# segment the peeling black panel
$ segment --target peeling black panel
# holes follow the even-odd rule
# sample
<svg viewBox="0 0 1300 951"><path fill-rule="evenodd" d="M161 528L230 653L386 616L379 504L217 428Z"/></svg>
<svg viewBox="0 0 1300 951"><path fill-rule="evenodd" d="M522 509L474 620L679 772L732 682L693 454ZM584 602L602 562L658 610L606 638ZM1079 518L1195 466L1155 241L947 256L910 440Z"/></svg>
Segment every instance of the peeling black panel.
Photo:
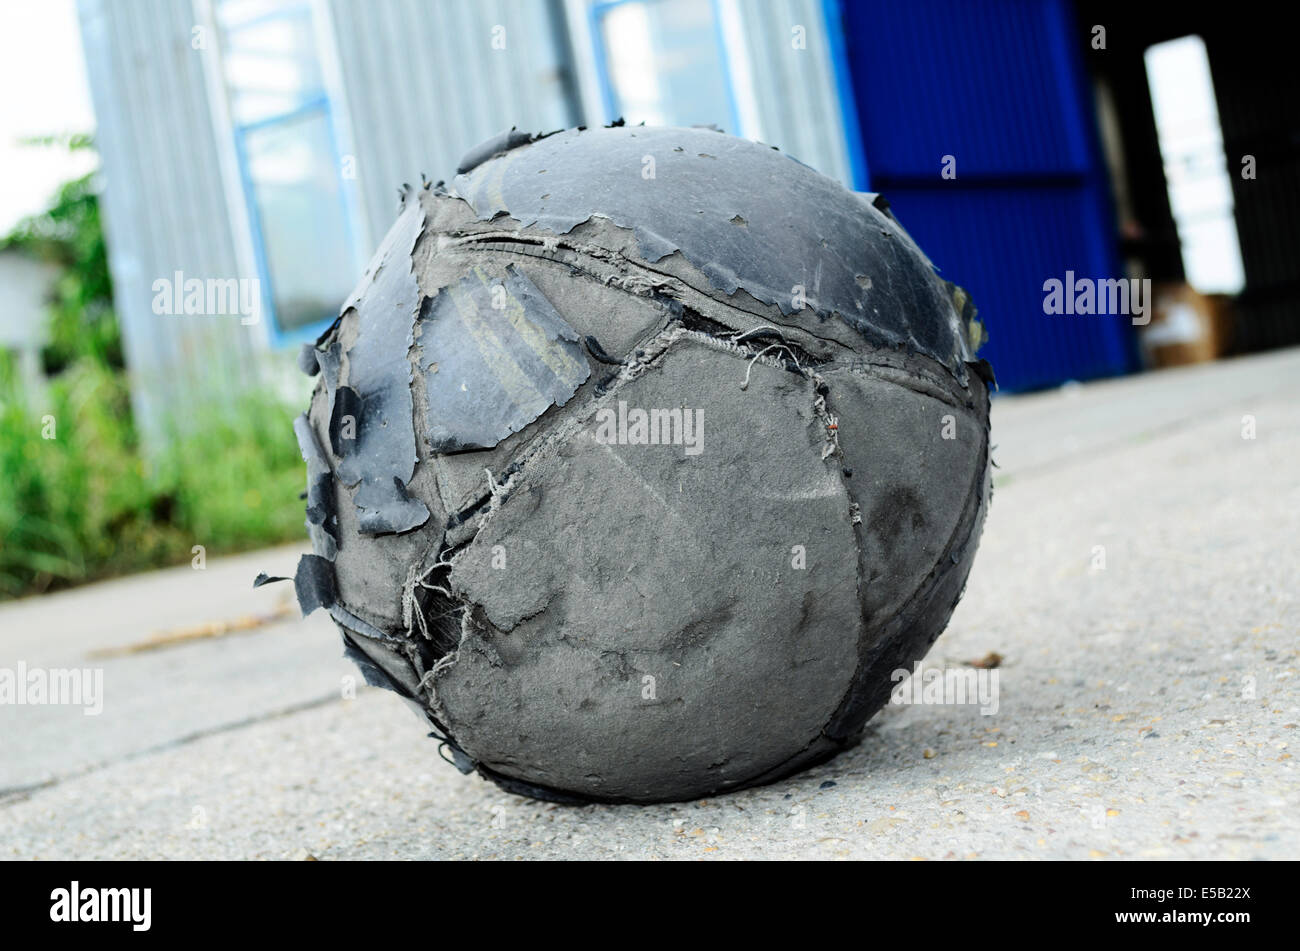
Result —
<svg viewBox="0 0 1300 951"><path fill-rule="evenodd" d="M307 516L306 525L315 553L331 562L337 555L338 525L334 507L333 477L329 464L321 450L306 413L294 419L294 429L302 456L307 464L308 476Z"/></svg>
<svg viewBox="0 0 1300 951"><path fill-rule="evenodd" d="M264 572L260 572L254 580L253 587L258 588L267 584L293 580L284 576L269 576Z"/></svg>
<svg viewBox="0 0 1300 951"><path fill-rule="evenodd" d="M409 700L414 699L413 692L395 671L405 674L408 681L412 675L408 664L390 651L381 649L371 640L355 637L346 629L340 630L344 648L343 656L354 663L360 671L366 685L391 691ZM384 664L393 665L394 671L390 671Z"/></svg>
<svg viewBox="0 0 1300 951"><path fill-rule="evenodd" d="M384 644L391 644L398 640L396 636L378 628L349 611L340 603L336 602L327 608L331 616L340 628L362 637L367 641L374 641Z"/></svg>
<svg viewBox="0 0 1300 951"><path fill-rule="evenodd" d="M993 389L997 389L997 383L993 369L990 363L986 359L982 359L968 363L968 365L977 376L989 387Z"/></svg>
<svg viewBox="0 0 1300 951"><path fill-rule="evenodd" d="M591 374L577 334L529 279L510 264L503 278L491 277L479 267L429 300L421 319L421 362L428 399L429 445L435 453L488 448L531 423L553 405L563 405Z"/></svg>
<svg viewBox="0 0 1300 951"><path fill-rule="evenodd" d="M322 350L316 349L316 359L328 392L332 396L337 387L341 369L342 349L340 343L334 342Z"/></svg>
<svg viewBox="0 0 1300 951"><path fill-rule="evenodd" d="M752 142L700 129L620 127L558 133L493 157L455 179L455 190L486 220L503 211L523 224L563 234L597 214L634 231L642 255L652 263L677 250L728 296L742 288L761 302L777 305L787 315L802 309L796 301L796 286L802 287L806 307L821 318L839 316L872 344L908 348L933 357L964 381L966 361L972 358L965 330L931 265L891 215L877 207L876 196L856 194L785 155ZM642 173L654 159L653 178Z"/></svg>
<svg viewBox="0 0 1300 951"><path fill-rule="evenodd" d="M496 155L529 143L538 138L532 134L518 131L516 127L511 127L511 129L501 132L471 149L462 157L458 165L457 173L461 174L469 171Z"/></svg>
<svg viewBox="0 0 1300 951"><path fill-rule="evenodd" d="M323 349L317 348L316 355L322 381L327 395L327 406L332 410L342 368L342 345L335 340Z"/></svg>
<svg viewBox="0 0 1300 951"><path fill-rule="evenodd" d="M341 460L349 459L348 470L356 469L356 462L350 459L354 451L356 443L356 432L360 423L363 407L360 397L354 389L347 385L334 390L334 397L328 429L331 448L337 458Z"/></svg>
<svg viewBox="0 0 1300 951"><path fill-rule="evenodd" d="M295 588L301 611L304 617L321 607L328 609L337 602L337 590L333 564L325 558L311 554L305 554L300 559L295 577Z"/></svg>
<svg viewBox="0 0 1300 951"><path fill-rule="evenodd" d="M405 695L406 691L399 688L395 680L381 667L359 648L347 634L343 632L342 637L344 648L344 657L354 663L361 672L364 682L369 686L382 688Z"/></svg>
<svg viewBox="0 0 1300 951"><path fill-rule="evenodd" d="M385 490L380 481L363 481L355 493L354 499L358 512L360 533L374 535L401 532L415 528L427 522L430 514L426 505L418 499L410 496L402 482L394 476L391 485Z"/></svg>
<svg viewBox="0 0 1300 951"><path fill-rule="evenodd" d="M359 329L356 340L347 351L349 383L356 396L356 436L340 459L337 476L347 486L357 486L354 499L364 534L405 532L424 523L430 514L423 503L404 492L417 460L408 359L420 295L410 256L423 227L424 213L417 201L403 213L377 253L368 275L343 308L357 310ZM339 391L335 392L336 409Z"/></svg>

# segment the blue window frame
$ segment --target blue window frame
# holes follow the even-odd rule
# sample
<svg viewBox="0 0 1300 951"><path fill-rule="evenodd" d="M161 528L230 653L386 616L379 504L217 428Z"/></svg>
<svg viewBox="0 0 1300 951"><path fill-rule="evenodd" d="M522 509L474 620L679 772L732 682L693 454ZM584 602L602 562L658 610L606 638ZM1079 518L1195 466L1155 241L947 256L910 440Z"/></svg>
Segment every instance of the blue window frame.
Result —
<svg viewBox="0 0 1300 951"><path fill-rule="evenodd" d="M236 154L248 213L271 344L287 347L313 337L337 315L339 304L347 297L363 262L352 205L344 189L342 156L333 112L320 69L311 3L273 3L268 0L221 0L215 11L221 33L223 74L229 99Z"/></svg>

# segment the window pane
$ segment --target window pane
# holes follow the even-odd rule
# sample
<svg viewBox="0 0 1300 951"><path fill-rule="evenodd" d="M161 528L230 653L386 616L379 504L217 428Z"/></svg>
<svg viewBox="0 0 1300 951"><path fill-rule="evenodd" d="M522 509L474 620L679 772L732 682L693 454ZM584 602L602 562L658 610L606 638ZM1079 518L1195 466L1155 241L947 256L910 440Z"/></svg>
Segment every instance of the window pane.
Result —
<svg viewBox="0 0 1300 951"><path fill-rule="evenodd" d="M282 331L333 318L352 287L355 269L338 173L332 158L334 153L326 114L322 111L247 131L244 135L252 197L257 213L277 323Z"/></svg>
<svg viewBox="0 0 1300 951"><path fill-rule="evenodd" d="M600 25L615 113L632 123L645 122L649 125L674 125L715 124L724 129L732 125L731 105L722 65L711 4L697 0L652 0L619 4L601 14Z"/></svg>
<svg viewBox="0 0 1300 951"><path fill-rule="evenodd" d="M1245 282L1234 213L1233 199L1207 53L1201 37L1189 36L1151 46L1145 53L1145 63L1172 214L1176 223L1187 282L1201 292L1239 293Z"/></svg>
<svg viewBox="0 0 1300 951"><path fill-rule="evenodd" d="M310 10L306 8L287 8L244 25L225 27L223 58L229 92L232 117L235 123L241 125L292 111L323 96L323 86L315 46Z"/></svg>

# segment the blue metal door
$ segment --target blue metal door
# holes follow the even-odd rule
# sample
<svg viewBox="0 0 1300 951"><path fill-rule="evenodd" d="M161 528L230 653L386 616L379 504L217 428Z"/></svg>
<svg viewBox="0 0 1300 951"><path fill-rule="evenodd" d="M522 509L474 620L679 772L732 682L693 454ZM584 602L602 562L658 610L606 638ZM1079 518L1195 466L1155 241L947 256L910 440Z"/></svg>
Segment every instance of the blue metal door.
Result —
<svg viewBox="0 0 1300 951"><path fill-rule="evenodd" d="M947 278L968 289L991 335L981 354L991 360L1002 389L1023 390L1135 370L1138 359L1130 317L1045 315L1043 283L1051 278L1121 278L1107 176L1098 142L1092 97L1084 72L1072 7L1066 0L909 0L905 3L846 0L827 12L842 16L848 71L871 189L885 194L900 220ZM954 177L941 176L946 164Z"/></svg>

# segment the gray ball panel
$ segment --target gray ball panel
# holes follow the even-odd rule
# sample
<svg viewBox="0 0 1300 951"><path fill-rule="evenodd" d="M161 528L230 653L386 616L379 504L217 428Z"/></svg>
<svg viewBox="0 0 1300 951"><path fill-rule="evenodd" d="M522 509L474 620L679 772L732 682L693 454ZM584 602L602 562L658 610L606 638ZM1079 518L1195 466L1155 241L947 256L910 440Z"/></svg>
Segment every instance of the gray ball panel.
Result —
<svg viewBox="0 0 1300 951"><path fill-rule="evenodd" d="M813 742L849 687L863 627L857 603L856 549L849 522L849 501L835 461L821 458L827 435L813 410L813 385L783 368L757 364L744 391L745 359L686 335L641 376L600 400L601 406L680 407L703 413L704 445L694 458L676 445L608 445L598 442L595 419L570 420L579 410L557 410L552 426L573 430L545 456L528 462L507 498L467 548L454 556L453 592L476 606L458 659L438 671L434 685L442 720L470 754L495 771L590 797L639 800L685 798L731 788L784 763ZM806 548L806 568L791 567L794 545Z"/></svg>
<svg viewBox="0 0 1300 951"><path fill-rule="evenodd" d="M821 369L830 389L826 402L839 421L839 444L852 475L846 482L862 516L859 527L862 606L869 623L881 624L903 608L946 549L958 524L975 475L984 465L987 423L965 391L924 370L925 361L915 357L894 367L883 361L871 366L865 362Z"/></svg>

